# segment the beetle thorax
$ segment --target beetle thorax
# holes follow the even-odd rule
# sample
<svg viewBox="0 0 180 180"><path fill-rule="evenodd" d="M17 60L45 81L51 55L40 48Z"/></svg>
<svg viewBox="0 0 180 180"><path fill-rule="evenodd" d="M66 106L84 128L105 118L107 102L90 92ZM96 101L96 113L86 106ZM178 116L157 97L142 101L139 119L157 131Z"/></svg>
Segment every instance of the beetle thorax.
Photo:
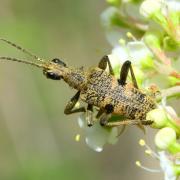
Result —
<svg viewBox="0 0 180 180"><path fill-rule="evenodd" d="M64 76L63 77L64 81L71 87L78 90L82 90L86 84L87 80L85 71L81 68L77 69L73 68L68 68L68 70Z"/></svg>

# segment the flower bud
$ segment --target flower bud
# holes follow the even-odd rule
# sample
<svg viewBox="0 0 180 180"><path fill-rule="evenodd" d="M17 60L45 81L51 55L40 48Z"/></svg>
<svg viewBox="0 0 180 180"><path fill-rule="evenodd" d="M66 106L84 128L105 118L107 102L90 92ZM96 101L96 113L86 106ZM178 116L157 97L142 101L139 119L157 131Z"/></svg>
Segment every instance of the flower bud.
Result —
<svg viewBox="0 0 180 180"><path fill-rule="evenodd" d="M169 127L173 128L178 136L180 135L180 128L177 122L171 117L169 113L171 113L175 117L177 117L175 112L173 108L169 106L166 106L165 108L166 110L160 108L156 109L153 110L148 113L147 114L146 118L147 120L151 120L154 121L152 125L151 124L152 128L158 128ZM167 111L169 112L168 114Z"/></svg>
<svg viewBox="0 0 180 180"><path fill-rule="evenodd" d="M176 133L174 129L172 128L166 127L162 129L158 131L158 132L155 137L155 143L158 148L162 150L167 150L171 153L176 153L180 152L180 144L176 142Z"/></svg>
<svg viewBox="0 0 180 180"><path fill-rule="evenodd" d="M147 114L146 118L147 120L151 120L155 122L152 124L153 129L154 128L161 128L166 126L168 122L167 116L164 110L162 109L155 109L153 110L148 113Z"/></svg>

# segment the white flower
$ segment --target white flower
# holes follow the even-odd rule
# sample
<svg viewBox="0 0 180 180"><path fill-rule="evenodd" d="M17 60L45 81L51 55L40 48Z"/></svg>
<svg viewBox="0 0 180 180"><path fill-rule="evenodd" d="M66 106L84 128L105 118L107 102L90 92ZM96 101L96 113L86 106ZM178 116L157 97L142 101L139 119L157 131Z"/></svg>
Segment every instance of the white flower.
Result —
<svg viewBox="0 0 180 180"><path fill-rule="evenodd" d="M127 16L129 16L134 19L140 21L144 21L144 17L140 14L139 9L139 5L140 7L139 3L127 2L122 5L124 9L124 13L125 12Z"/></svg>
<svg viewBox="0 0 180 180"><path fill-rule="evenodd" d="M141 14L145 17L149 17L155 12L161 9L162 5L162 2L164 1L160 0L146 0L141 4L140 9L140 14Z"/></svg>
<svg viewBox="0 0 180 180"><path fill-rule="evenodd" d="M180 1L178 0L166 0L167 6L168 6L168 10L172 12L179 12L180 10Z"/></svg>
<svg viewBox="0 0 180 180"><path fill-rule="evenodd" d="M105 27L106 31L106 37L109 43L113 46L117 46L118 44L118 40L122 38L125 39L126 37L126 32L130 30L129 29L124 27L119 27L114 24L113 25L113 20L114 18L118 18L119 12L120 14L119 9L118 9L114 7L110 7L108 8L104 11L103 12L101 15L101 21L103 26Z"/></svg>
<svg viewBox="0 0 180 180"><path fill-rule="evenodd" d="M114 15L119 13L118 9L114 7L110 7L108 8L104 11L103 12L101 15L101 19L103 26L107 27L105 28L110 28L112 26L112 22L111 21L114 16Z"/></svg>
<svg viewBox="0 0 180 180"><path fill-rule="evenodd" d="M153 56L149 49L146 46L142 41L131 41L133 42L129 42L127 45L131 59L136 65L140 65L141 61L145 59L147 58L145 57L151 57Z"/></svg>
<svg viewBox="0 0 180 180"><path fill-rule="evenodd" d="M159 153L159 157L161 169L162 169L165 175L165 180L176 180L177 177L176 176L173 169L173 165L172 161L169 160L168 155L164 152L166 151L160 151L162 152L157 152Z"/></svg>
<svg viewBox="0 0 180 180"><path fill-rule="evenodd" d="M145 146L146 150L145 151L146 154L159 161L160 167L161 167L160 171L159 169L152 169L148 167L142 165L140 161L136 161L136 165L149 172L157 173L160 172L164 172L165 177L164 180L176 180L177 177L175 172L174 169L174 165L175 165L172 159L174 159L169 154L164 151L160 151L157 153L150 148L145 142L144 140L140 140L139 143L141 146ZM178 164L180 164L176 162L176 166Z"/></svg>
<svg viewBox="0 0 180 180"><path fill-rule="evenodd" d="M112 53L109 56L111 62L113 67L114 67L119 64L123 64L126 60L130 60L133 64L134 65L141 66L143 62L145 64L146 59L153 56L149 49L146 46L142 41L130 41L132 42L128 42L127 45L121 45L116 46L112 49Z"/></svg>
<svg viewBox="0 0 180 180"><path fill-rule="evenodd" d="M111 62L113 68L114 67L118 65L122 64L127 60L129 59L129 56L127 48L124 46L116 46L112 49L112 53L109 55L108 56Z"/></svg>
<svg viewBox="0 0 180 180"><path fill-rule="evenodd" d="M83 114L79 117L78 121L79 125L82 129L84 129L86 136L85 140L88 146L94 150L98 152L101 152L103 150L103 146L107 143L111 144L115 144L118 140L118 129L116 127L112 128L106 128L101 126L99 122L100 121L96 121L93 125L94 126L88 127L87 125L84 114Z"/></svg>
<svg viewBox="0 0 180 180"><path fill-rule="evenodd" d="M126 39L126 32L130 30L126 28L120 28L120 26L117 30L115 27L113 28L106 29L106 35L105 33L107 41L109 42L111 46L115 47L119 45L119 44L118 40L121 39Z"/></svg>

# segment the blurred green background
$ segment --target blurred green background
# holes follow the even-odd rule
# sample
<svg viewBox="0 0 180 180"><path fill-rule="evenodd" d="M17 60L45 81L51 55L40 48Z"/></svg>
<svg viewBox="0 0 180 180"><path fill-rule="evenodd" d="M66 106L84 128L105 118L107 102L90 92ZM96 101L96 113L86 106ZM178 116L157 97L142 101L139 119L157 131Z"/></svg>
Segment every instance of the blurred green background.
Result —
<svg viewBox="0 0 180 180"><path fill-rule="evenodd" d="M148 128L147 137L138 129L134 127L129 127L123 135L119 138L119 142L115 145L107 145L104 150L100 153L94 151L87 146L84 141L84 137L82 134L80 142L75 142L75 135L78 133L83 134L80 129L77 123L78 114L71 115L67 116L63 114L64 108L69 99L77 92L68 87L64 82L47 80L38 69L23 64L11 62L0 62L0 180L63 180L70 180L74 179L85 180L110 180L127 180L160 179L160 174L152 174L136 167L134 161L139 160L149 167L158 168L158 162L149 157L145 156L144 151L138 144L139 138L145 138L153 149L155 147L151 144L153 141L153 133ZM83 0L29 0L0 0L0 36L17 43L39 56L49 60L55 57L59 57L65 60L67 64L78 67L83 66L95 66L104 54L110 53L111 48L106 41L103 29L100 22L100 14L106 7L106 2L103 0L93 0L89 1ZM1 42L0 43L0 55L30 59L30 58L19 51Z"/></svg>

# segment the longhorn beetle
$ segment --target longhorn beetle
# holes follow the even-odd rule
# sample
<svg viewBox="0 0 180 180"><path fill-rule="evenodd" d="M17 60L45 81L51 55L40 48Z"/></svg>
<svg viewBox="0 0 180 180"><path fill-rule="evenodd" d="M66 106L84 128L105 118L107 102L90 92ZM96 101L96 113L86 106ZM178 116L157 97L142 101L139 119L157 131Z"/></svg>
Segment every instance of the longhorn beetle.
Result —
<svg viewBox="0 0 180 180"><path fill-rule="evenodd" d="M48 78L54 80L59 80L63 79L69 86L77 90L77 92L70 100L66 106L64 112L66 114L71 114L79 112L86 112L86 120L88 126L92 126L94 121L93 118L93 106L98 107L99 110L96 116L99 120L101 125L108 127L133 124L131 125L137 125L142 128L144 128L143 124L144 125L148 125L152 124L152 120L146 120L146 115L148 112L156 107L155 100L153 97L142 92L138 87L132 67L130 61L125 61L121 68L120 75L119 79L116 79L108 56L104 56L100 61L97 67L90 68L86 70L83 68L75 68L67 66L63 61L57 58L53 59L50 61L46 61L29 52L29 51L5 39L0 39L2 41L12 46L34 58L37 62L32 62L14 58L8 57L0 57L0 60L5 60L14 61L27 64L38 67L43 70L43 74ZM115 121L113 122L109 121L111 115L124 115L127 119L123 121ZM87 103L87 107L82 107L76 108L75 106L79 99ZM126 82L129 70L131 75L133 85ZM105 71L107 65L109 69L109 72Z"/></svg>

